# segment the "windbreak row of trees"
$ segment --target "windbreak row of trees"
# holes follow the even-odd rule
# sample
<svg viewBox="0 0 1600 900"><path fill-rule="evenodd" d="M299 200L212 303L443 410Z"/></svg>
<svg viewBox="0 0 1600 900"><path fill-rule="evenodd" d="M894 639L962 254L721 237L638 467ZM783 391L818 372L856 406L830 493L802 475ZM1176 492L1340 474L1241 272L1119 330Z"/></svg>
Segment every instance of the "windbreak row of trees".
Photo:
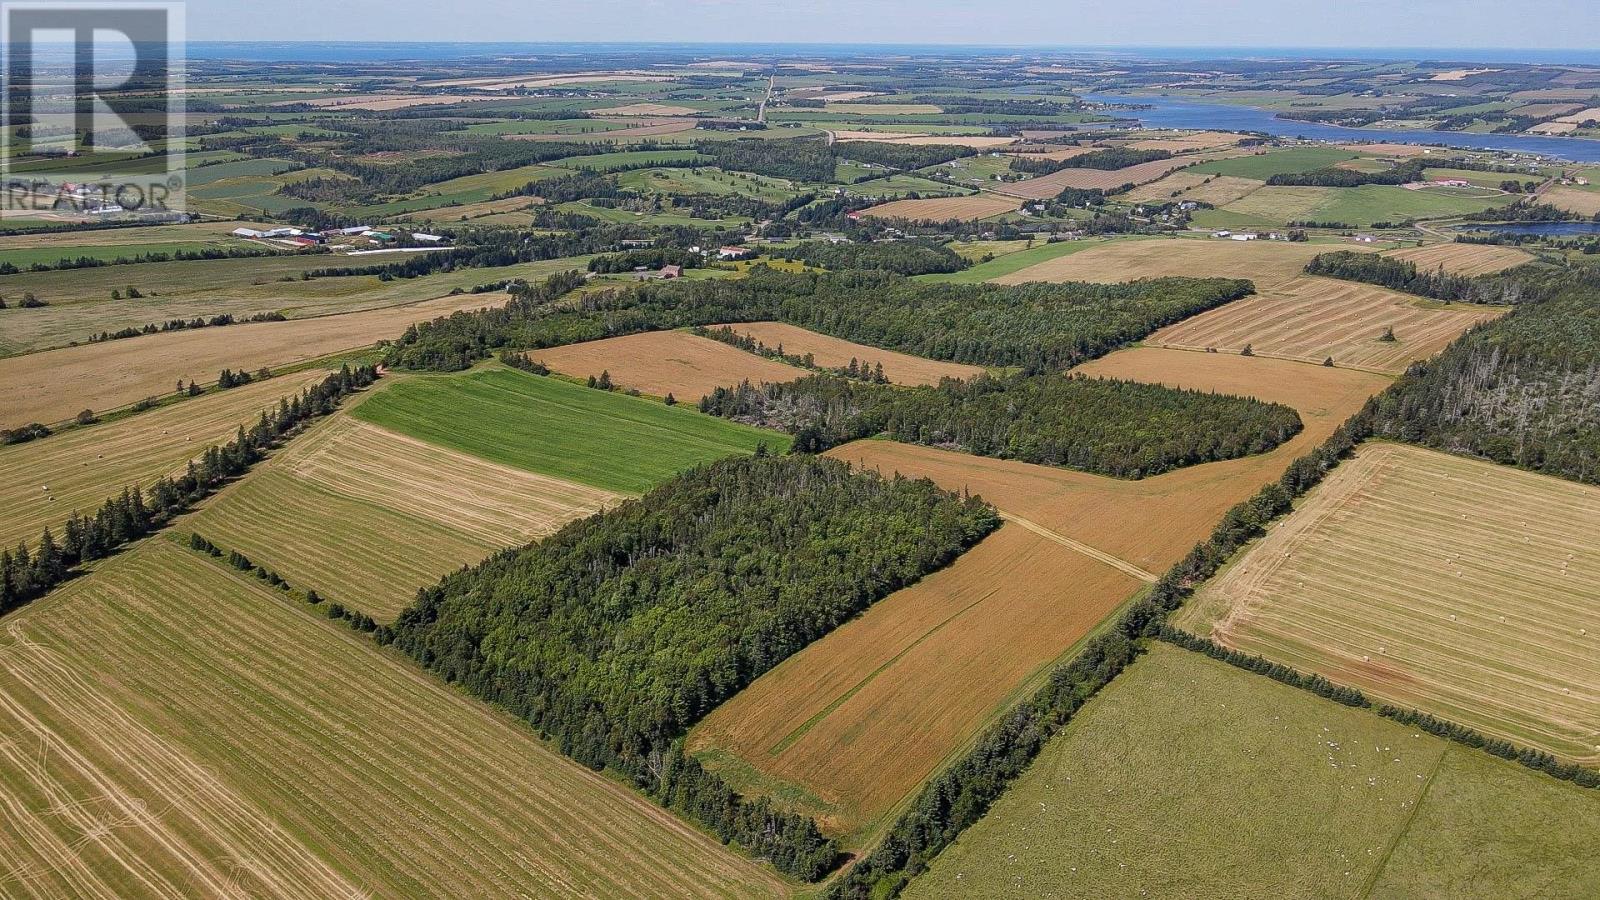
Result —
<svg viewBox="0 0 1600 900"><path fill-rule="evenodd" d="M1121 478L1142 478L1190 465L1266 452L1299 433L1303 423L1292 408L1246 398L1175 389L1141 382L1054 375L947 379L935 387L898 388L819 374L788 383L720 387L701 401L702 412L796 434L796 450L815 453L848 441L881 434L898 441L1044 465L1063 466Z"/></svg>
<svg viewBox="0 0 1600 900"><path fill-rule="evenodd" d="M461 369L501 348L536 349L645 331L749 321L777 320L844 339L934 359L983 365L1018 367L1031 372L1061 371L1173 322L1253 293L1252 283L1244 280L1164 278L1124 284L1040 283L1012 287L923 283L880 272L786 273L755 269L747 279L652 282L614 291L589 293L554 304L549 284L524 289L524 295L501 309L455 315L411 328L388 350L387 365L419 369Z"/></svg>
<svg viewBox="0 0 1600 900"><path fill-rule="evenodd" d="M682 753L681 738L695 721L755 678L875 602L948 563L999 525L995 510L978 500L957 497L924 480L885 480L834 461L804 455L775 458L759 454L692 469L635 501L567 527L541 543L501 553L424 590L393 626L393 643L441 676L521 716L581 763L625 773L640 789L799 878L816 879L834 866L836 849L808 819L777 811L763 801L745 801Z"/></svg>
<svg viewBox="0 0 1600 900"><path fill-rule="evenodd" d="M224 445L209 447L189 463L183 475L158 479L148 490L133 486L106 500L92 517L73 513L58 536L47 526L33 549L22 543L14 551L0 550L0 614L42 596L70 576L76 566L111 555L126 544L159 529L231 479L247 471L270 450L309 420L331 413L343 397L372 383L378 377L375 368L344 368L291 400L284 398L274 412L265 412L251 429L240 428L236 438Z"/></svg>
<svg viewBox="0 0 1600 900"><path fill-rule="evenodd" d="M1014 171L1035 175L1044 175L1070 168L1088 168L1102 170L1117 170L1144 163L1173 158L1173 153L1165 150L1139 150L1123 147L1095 151L1063 159L1035 158L1019 156L1013 158L1010 167Z"/></svg>

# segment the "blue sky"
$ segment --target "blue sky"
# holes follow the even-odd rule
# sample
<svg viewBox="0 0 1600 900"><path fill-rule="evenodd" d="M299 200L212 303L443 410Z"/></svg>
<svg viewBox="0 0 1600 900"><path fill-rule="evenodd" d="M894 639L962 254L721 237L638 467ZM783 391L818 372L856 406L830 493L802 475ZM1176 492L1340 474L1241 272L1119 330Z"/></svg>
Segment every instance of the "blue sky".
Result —
<svg viewBox="0 0 1600 900"><path fill-rule="evenodd" d="M1597 3L1592 0L1103 0L624 0L188 0L190 40L547 41L632 41L1023 44L1030 45L1549 48L1580 47L1594 43Z"/></svg>

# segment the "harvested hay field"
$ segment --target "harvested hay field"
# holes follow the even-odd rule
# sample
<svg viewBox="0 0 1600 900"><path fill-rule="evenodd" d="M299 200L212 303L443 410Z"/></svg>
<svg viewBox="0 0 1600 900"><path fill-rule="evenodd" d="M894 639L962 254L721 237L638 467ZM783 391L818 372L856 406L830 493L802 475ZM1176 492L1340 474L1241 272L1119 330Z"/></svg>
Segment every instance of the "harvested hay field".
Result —
<svg viewBox="0 0 1600 900"><path fill-rule="evenodd" d="M104 500L130 486L147 486L163 475L176 475L208 446L230 441L239 426L253 425L262 412L326 377L327 372L313 371L271 379L185 401L113 422L70 431L24 444L0 448L0 546L11 547L24 538L32 545L46 525L57 527L75 511L90 515Z"/></svg>
<svg viewBox="0 0 1600 900"><path fill-rule="evenodd" d="M1149 162L1115 170L1104 170L1088 168L1068 168L1047 175L995 187L996 191L1026 199L1040 200L1052 198L1067 188L1111 190L1129 184L1139 185L1160 179L1177 170L1205 161L1243 155L1241 151L1225 151Z"/></svg>
<svg viewBox="0 0 1600 900"><path fill-rule="evenodd" d="M1596 191L1565 187L1554 187L1539 196L1541 201L1584 216L1593 216L1600 215L1600 191Z"/></svg>
<svg viewBox="0 0 1600 900"><path fill-rule="evenodd" d="M1016 211L1021 204L1015 199L984 194L970 196L891 201L862 211L861 215L865 217L921 221L980 220L1003 213Z"/></svg>
<svg viewBox="0 0 1600 900"><path fill-rule="evenodd" d="M1059 161L1073 158L1103 149L1091 146L1074 146L1062 147L1050 145L1036 145L1015 148L1009 155L1027 159L1039 160L1043 159Z"/></svg>
<svg viewBox="0 0 1600 900"><path fill-rule="evenodd" d="M727 326L770 347L782 347L784 352L791 355L811 354L818 365L831 368L846 367L853 360L866 365L882 364L885 376L893 383L908 385L932 385L944 378L967 379L983 373L982 367L933 360L855 343L779 322L758 322Z"/></svg>
<svg viewBox="0 0 1600 900"><path fill-rule="evenodd" d="M1367 143L1342 145L1342 149L1366 155L1405 158L1411 158L1426 155L1430 152L1429 148L1418 145L1385 143Z"/></svg>
<svg viewBox="0 0 1600 900"><path fill-rule="evenodd" d="M1119 197L1130 201L1163 203L1176 200L1203 202L1219 207L1236 201L1262 188L1264 183L1250 179L1178 171L1156 182L1141 186Z"/></svg>
<svg viewBox="0 0 1600 900"><path fill-rule="evenodd" d="M1172 239L1168 240L1117 240L1077 253L1053 259L994 279L997 284L1019 284L1037 281L1123 282L1147 278L1174 276L1247 278L1254 281L1259 291L1299 278L1311 258L1328 249L1326 245L1282 242Z"/></svg>
<svg viewBox="0 0 1600 900"><path fill-rule="evenodd" d="M1413 447L1382 443L1365 446L1308 495L1300 507L1204 589L1183 618L1221 642L1356 687L1386 702L1423 711L1584 764L1600 762L1600 614L1594 587L1600 579L1600 488Z"/></svg>
<svg viewBox="0 0 1600 900"><path fill-rule="evenodd" d="M398 337L409 325L460 311L503 305L507 294L481 294L444 297L424 302L336 315L165 333L46 351L29 355L0 359L0 383L7 384L6 422L62 422L86 407L103 412L171 392L177 379L213 382L223 368L254 370L296 363Z"/></svg>
<svg viewBox="0 0 1600 900"><path fill-rule="evenodd" d="M744 352L723 343L677 330L637 334L530 352L533 358L560 374L584 378L608 372L615 386L661 397L671 394L680 401L694 403L718 387L732 387L747 379L753 383L793 381L808 374L805 370Z"/></svg>
<svg viewBox="0 0 1600 900"><path fill-rule="evenodd" d="M4 893L89 897L254 896L291 897L588 895L745 897L787 893L772 876L625 788L547 749L520 723L460 693L371 641L279 592L161 536L106 562L51 597L9 617L0 649L0 788L0 868Z"/></svg>
<svg viewBox="0 0 1600 900"><path fill-rule="evenodd" d="M1239 352L1248 344L1256 355L1318 363L1332 357L1334 365L1398 375L1414 361L1431 357L1472 326L1504 314L1509 308L1462 304L1448 305L1433 303L1371 285L1305 276L1278 287L1206 312L1161 329L1145 340L1148 345L1177 349ZM1387 328L1393 328L1396 341L1381 340Z"/></svg>
<svg viewBox="0 0 1600 900"><path fill-rule="evenodd" d="M277 571L297 587L316 589L323 596L388 622L413 600L417 591L463 565L477 563L500 549L525 544L622 500L619 494L513 468L427 443L341 415L317 427L198 515L192 529Z"/></svg>
<svg viewBox="0 0 1600 900"><path fill-rule="evenodd" d="M1176 153L1206 150L1221 147L1230 147L1238 144L1243 136L1227 132L1205 131L1168 137L1139 140L1127 145L1134 150L1165 150Z"/></svg>
<svg viewBox="0 0 1600 900"><path fill-rule="evenodd" d="M1216 897L1423 898L1589 897L1600 893L1600 874L1587 855L1591 836L1600 829L1600 795L1474 751L1171 646L1158 644L1081 710L983 817L913 881L904 896L913 899L982 897Z"/></svg>
<svg viewBox="0 0 1600 900"><path fill-rule="evenodd" d="M1148 572L1161 574L1208 534L1229 507L1252 496L1264 484L1280 476L1290 462L1320 444L1335 428L1390 382L1385 376L1289 361L1149 348L1124 350L1074 369L1079 373L1240 395L1291 405L1306 424L1300 434L1267 454L1194 466L1133 482L1068 470L884 441L858 441L833 450L828 454L884 473L929 478L948 490L969 490L997 506L1004 513L1039 525L1055 534Z"/></svg>
<svg viewBox="0 0 1600 900"><path fill-rule="evenodd" d="M782 664L712 712L691 734L689 749L744 790L790 798L853 849L864 845L876 825L1005 706L1141 587L1140 581L1012 522L944 569L891 596Z"/></svg>
<svg viewBox="0 0 1600 900"><path fill-rule="evenodd" d="M695 120L687 120L664 122L586 134L581 137L588 142L625 142L633 138L658 136L693 131L696 126ZM573 140L573 135L561 133L515 133L503 135L506 140L557 142Z"/></svg>
<svg viewBox="0 0 1600 900"><path fill-rule="evenodd" d="M1016 138L1001 136L971 135L960 135L900 134L888 132L860 131L834 131L833 135L837 141L870 141L915 146L957 146L981 149L995 149L1016 143Z"/></svg>
<svg viewBox="0 0 1600 900"><path fill-rule="evenodd" d="M1435 271L1442 268L1451 275L1472 276L1497 273L1532 261L1535 257L1524 251L1513 247L1460 243L1436 243L1420 247L1384 252L1385 256L1415 263L1419 271ZM1596 194L1596 209L1600 212L1600 194Z"/></svg>
<svg viewBox="0 0 1600 900"><path fill-rule="evenodd" d="M699 112L697 109L685 106L644 102L614 107L589 110L592 115L611 116L692 116Z"/></svg>

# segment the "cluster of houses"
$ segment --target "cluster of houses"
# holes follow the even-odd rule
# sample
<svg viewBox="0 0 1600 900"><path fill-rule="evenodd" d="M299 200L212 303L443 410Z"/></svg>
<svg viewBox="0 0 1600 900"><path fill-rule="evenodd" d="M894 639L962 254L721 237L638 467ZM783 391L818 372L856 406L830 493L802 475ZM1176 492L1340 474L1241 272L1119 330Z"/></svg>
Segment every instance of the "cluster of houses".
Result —
<svg viewBox="0 0 1600 900"><path fill-rule="evenodd" d="M1240 241L1268 240L1275 241L1286 241L1290 238L1287 233L1275 231L1263 233L1249 232L1235 232L1228 230L1218 230L1211 233L1213 238Z"/></svg>
<svg viewBox="0 0 1600 900"><path fill-rule="evenodd" d="M264 230L245 227L238 228L231 232L233 236L251 240L272 241L291 246L303 248L325 245L334 239L345 238L362 238L379 245L387 245L399 242L404 236L397 232L377 230L369 226L356 226L346 228L309 231L291 227L280 227ZM447 239L443 236L418 232L412 232L409 239L424 244L441 244Z"/></svg>

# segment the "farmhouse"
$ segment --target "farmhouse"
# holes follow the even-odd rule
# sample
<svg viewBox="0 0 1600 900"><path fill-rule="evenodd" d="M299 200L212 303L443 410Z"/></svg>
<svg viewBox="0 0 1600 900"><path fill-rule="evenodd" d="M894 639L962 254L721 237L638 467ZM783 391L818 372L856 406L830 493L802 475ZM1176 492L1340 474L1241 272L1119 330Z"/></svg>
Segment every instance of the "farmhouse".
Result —
<svg viewBox="0 0 1600 900"><path fill-rule="evenodd" d="M658 276L663 279L674 279L682 277L683 270L681 265L665 265L658 271Z"/></svg>

